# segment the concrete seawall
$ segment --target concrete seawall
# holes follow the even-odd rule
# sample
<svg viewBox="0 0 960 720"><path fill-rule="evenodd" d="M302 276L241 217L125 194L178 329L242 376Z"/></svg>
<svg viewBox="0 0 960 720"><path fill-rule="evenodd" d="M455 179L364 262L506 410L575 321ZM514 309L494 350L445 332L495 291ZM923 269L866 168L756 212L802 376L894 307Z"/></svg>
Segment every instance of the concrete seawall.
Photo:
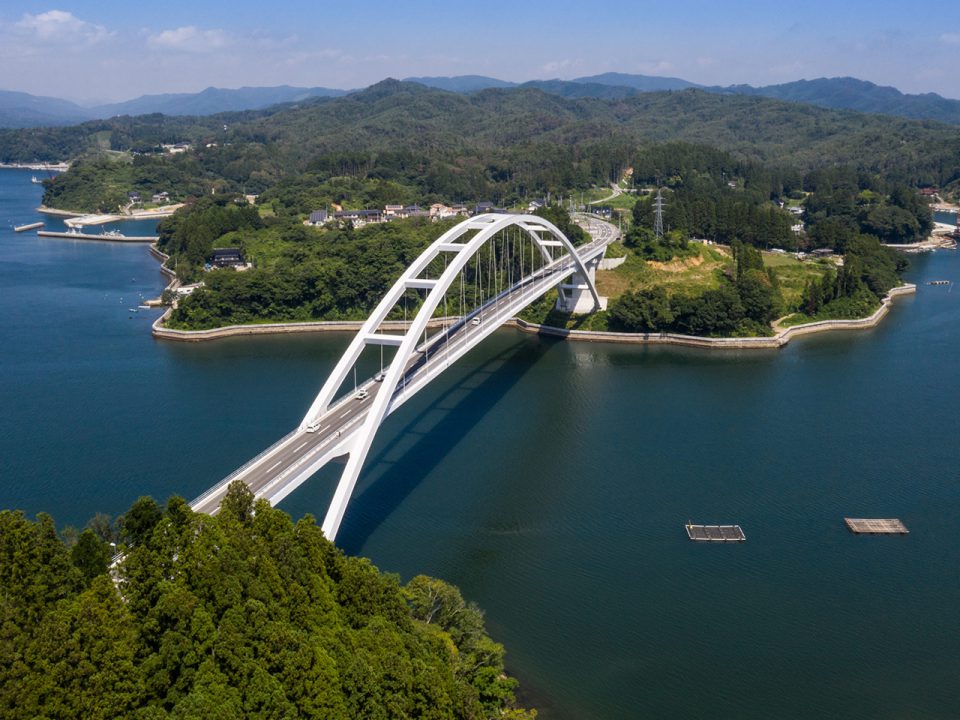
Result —
<svg viewBox="0 0 960 720"><path fill-rule="evenodd" d="M851 320L826 320L787 328L770 337L750 338L709 338L666 333L631 333L570 330L531 323L515 318L506 322L504 326L513 327L525 332L582 341L639 344L660 344L717 349L774 349L782 347L795 337L808 334L839 330L869 329L875 327L887 313L895 297L916 293L916 285L906 284L890 291L876 311L867 318ZM167 328L162 325L172 310L169 310L152 325L153 336L163 339L185 342L199 342L229 337L312 332L347 332L359 330L363 321L328 321L229 326L207 330L190 331ZM408 325L402 321L386 321L382 327L386 330L402 330ZM442 326L444 319L439 318L429 321L430 328ZM150 251L159 258L164 256L152 247Z"/></svg>
<svg viewBox="0 0 960 720"><path fill-rule="evenodd" d="M163 323L173 310L169 309L153 323L152 334L156 337L163 339L184 342L199 342L230 337L258 335L328 332L355 332L361 328L364 321L326 321L258 324L254 325L235 325L207 330L187 331L164 327ZM411 323L402 321L385 321L380 327L385 330L405 330ZM441 327L446 319L436 318L429 321L427 325L431 329Z"/></svg>
<svg viewBox="0 0 960 720"><path fill-rule="evenodd" d="M830 331L868 329L876 327L885 316L896 297L916 293L916 285L906 284L890 291L876 311L867 318L844 320L826 320L790 327L770 337L734 338L712 338L666 333L636 333L585 331L571 330L529 323L520 319L514 319L505 324L525 332L582 341L633 344L661 344L716 349L776 349L782 347L794 338L804 335Z"/></svg>

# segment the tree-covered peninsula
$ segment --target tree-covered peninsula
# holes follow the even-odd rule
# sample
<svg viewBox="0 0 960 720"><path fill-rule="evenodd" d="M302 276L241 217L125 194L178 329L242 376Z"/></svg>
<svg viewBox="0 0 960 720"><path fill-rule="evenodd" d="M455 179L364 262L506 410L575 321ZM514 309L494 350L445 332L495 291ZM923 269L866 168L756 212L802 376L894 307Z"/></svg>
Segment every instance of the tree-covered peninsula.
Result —
<svg viewBox="0 0 960 720"><path fill-rule="evenodd" d="M356 718L512 719L533 718L536 713L515 707L515 681L503 674L504 649L485 634L481 612L449 584L420 575L402 586L396 576L381 573L366 560L342 555L309 516L295 522L263 501L255 502L245 485L233 485L217 517L193 513L182 499L172 498L163 508L143 497L120 519L117 539L126 551L118 566L111 570L110 526L100 523L64 543L48 515L31 522L18 512L0 511L0 716L12 719L58 718L111 719L211 718L352 720Z"/></svg>

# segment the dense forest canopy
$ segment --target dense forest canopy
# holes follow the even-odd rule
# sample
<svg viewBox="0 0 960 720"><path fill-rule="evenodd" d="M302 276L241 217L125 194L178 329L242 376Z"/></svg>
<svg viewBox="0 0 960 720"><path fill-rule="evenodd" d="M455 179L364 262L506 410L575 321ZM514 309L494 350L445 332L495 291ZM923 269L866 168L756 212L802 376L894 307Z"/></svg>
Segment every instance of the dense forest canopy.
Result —
<svg viewBox="0 0 960 720"><path fill-rule="evenodd" d="M161 719L234 718L349 720L357 718L530 719L535 714L514 707L515 681L503 674L503 648L485 634L481 612L449 584L419 575L403 586L395 576L382 574L365 559L346 557L325 538L310 516L295 523L237 482L216 517L193 513L182 499L172 498L163 509L149 498L140 498L115 528L102 522L82 532L69 547L58 536L51 517L42 515L33 523L17 512L0 511L0 716L7 718ZM111 549L107 541L119 541L126 554L112 578L108 570Z"/></svg>
<svg viewBox="0 0 960 720"><path fill-rule="evenodd" d="M942 186L960 178L960 141L955 126L833 110L762 98L711 94L696 90L648 93L620 100L566 99L531 89L499 89L464 95L388 80L343 98L321 99L277 111L231 113L205 118L149 116L98 121L73 127L0 131L0 161L62 160L94 151L148 152L162 143L189 142L193 147L191 158L150 155L151 163L197 163L189 172L192 181L221 180L235 192L260 192L287 176L310 172L321 178L337 175L367 175L375 165L392 174L407 172L430 177L420 189L440 193L449 199L564 192L585 183L618 179L622 170L635 161L632 150L677 139L731 151L739 160L755 160L803 173L822 166L847 165L911 186L934 184Z"/></svg>

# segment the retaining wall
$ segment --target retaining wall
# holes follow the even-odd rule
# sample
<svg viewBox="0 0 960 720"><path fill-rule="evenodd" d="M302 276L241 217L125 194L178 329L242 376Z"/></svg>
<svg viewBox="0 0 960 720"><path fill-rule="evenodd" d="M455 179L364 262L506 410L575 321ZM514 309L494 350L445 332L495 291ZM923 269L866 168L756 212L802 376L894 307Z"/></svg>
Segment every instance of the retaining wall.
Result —
<svg viewBox="0 0 960 720"><path fill-rule="evenodd" d="M153 323L152 332L155 337L170 340L188 342L197 342L239 336L320 332L355 332L361 328L364 321L327 321L259 324L255 325L236 325L206 330L190 331L165 328L163 324L172 311L172 307ZM384 330L405 330L411 323L402 321L386 321L379 326ZM449 322L455 319L434 318L426 323L429 328L441 327L445 321Z"/></svg>
<svg viewBox="0 0 960 720"><path fill-rule="evenodd" d="M820 321L787 328L770 337L730 338L711 338L668 333L631 333L570 330L531 323L516 318L505 323L526 332L583 341L637 344L661 344L718 349L776 349L785 345L794 337L821 332L840 330L870 329L876 326L885 316L896 297L916 293L916 285L906 284L891 290L882 301L880 306L871 316L861 319Z"/></svg>
<svg viewBox="0 0 960 720"><path fill-rule="evenodd" d="M626 256L615 258L605 258L600 261L598 268L600 270L611 270L616 268L623 264L626 260Z"/></svg>
<svg viewBox="0 0 960 720"><path fill-rule="evenodd" d="M890 291L876 311L868 318L848 320L826 320L787 328L770 337L734 338L711 338L668 333L631 333L571 330L532 323L516 318L507 321L503 326L514 327L524 332L582 341L639 344L662 344L704 348L749 349L774 349L782 347L795 337L814 333L841 330L869 329L875 327L887 313L895 297L916 293L916 285L906 284ZM240 336L313 332L347 332L359 330L364 321L328 321L229 326L207 330L190 331L167 328L162 325L173 309L168 309L152 326L153 336L176 341L195 342ZM403 330L410 324L403 321L385 321L381 327L385 330ZM429 321L428 326L433 328L442 326L447 319L437 318ZM151 252L159 256L163 254L152 248Z"/></svg>

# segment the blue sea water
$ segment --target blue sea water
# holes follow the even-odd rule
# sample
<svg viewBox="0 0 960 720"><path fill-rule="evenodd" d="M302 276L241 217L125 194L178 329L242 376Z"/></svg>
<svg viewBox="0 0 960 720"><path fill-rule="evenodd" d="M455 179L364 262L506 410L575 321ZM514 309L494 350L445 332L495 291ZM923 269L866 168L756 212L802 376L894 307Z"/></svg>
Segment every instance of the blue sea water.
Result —
<svg viewBox="0 0 960 720"><path fill-rule="evenodd" d="M803 338L778 351L726 352L557 342L506 330L496 334L387 420L378 437L337 541L404 579L423 572L454 582L486 611L489 629L507 647L509 667L544 718L956 718L960 713L960 552L957 430L960 293L929 280L958 280L958 255L942 251L912 258L916 296L900 299L878 329ZM40 193L27 172L0 171L0 507L51 513L60 525L83 523L97 511L118 515L140 494L195 496L295 425L350 338L342 335L238 338L197 345L155 341L148 331L157 311L130 312L140 298L158 295L165 282L144 246L37 238L33 233L13 234L11 226L34 220ZM281 504L290 514L323 516L336 476L326 469ZM748 541L728 546L690 543L682 527L686 521L742 524ZM846 516L902 518L911 533L904 537L853 537L842 524Z"/></svg>

